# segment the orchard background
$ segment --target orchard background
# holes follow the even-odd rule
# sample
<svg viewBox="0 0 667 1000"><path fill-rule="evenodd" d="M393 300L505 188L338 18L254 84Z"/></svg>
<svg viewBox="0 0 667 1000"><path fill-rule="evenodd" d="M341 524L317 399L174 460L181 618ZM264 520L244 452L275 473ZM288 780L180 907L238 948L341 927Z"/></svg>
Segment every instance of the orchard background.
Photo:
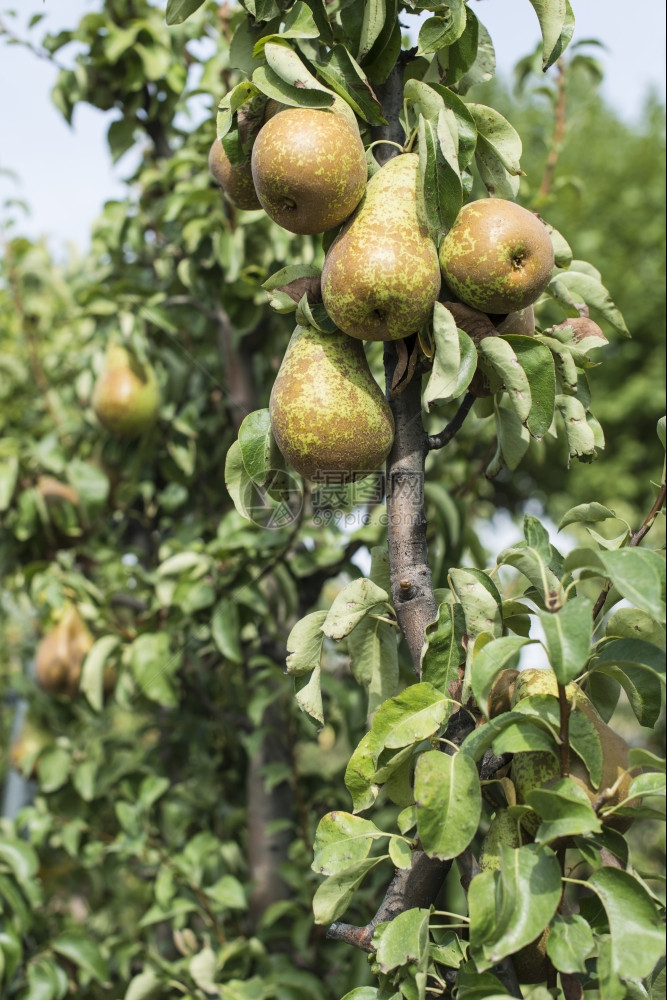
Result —
<svg viewBox="0 0 667 1000"><path fill-rule="evenodd" d="M596 94L601 72L596 44L572 34L572 12L565 0L525 3L525 18L539 16L544 42L518 65L514 89L493 77L493 47L478 3L287 3L251 0L240 6L189 1L106 0L67 33L41 38L38 4L27 43L54 63L54 102L68 121L82 102L114 113L108 136L111 157L137 153L125 198L106 203L85 256L54 256L46 242L22 237L23 208L13 197L3 205L0 271L0 611L0 771L5 789L0 834L0 994L27 1000L172 997L384 1000L432 996L663 997L664 838L658 803L663 794L664 526L664 411L664 107L648 99L640 122L628 126ZM496 358L497 391L460 420L468 384L459 372L474 365L468 338L438 319L417 344L417 378L392 399L398 425L420 413L432 437L455 421L445 447L429 450L422 496L434 608L426 637L401 638L391 594L396 569L380 483L366 480L329 503L303 482L280 517L265 490L268 397L295 321L326 322L320 311L289 299L270 278L284 268L322 267L322 238L288 234L260 212L236 212L207 173L216 115L193 127L188 103L201 94L220 106L218 129L237 126L239 84L252 77L263 95L306 106L331 86L354 107L366 147L386 130L421 153L434 233L449 228L452 203L486 196L485 180L544 217L558 231L558 274L536 307L538 362L522 368L545 427L518 422ZM501 668L545 665L548 658L562 685L578 677L605 720L631 744L641 803L621 807L634 822L623 836L608 826L604 800L588 806L567 793L535 800L542 824L519 848L507 846L497 874L474 874L492 814L509 805L508 754L562 747L564 713L545 700L536 712L487 720L489 690ZM113 438L95 419L90 398L110 341L124 344L156 370L163 400L157 426L130 443ZM34 657L39 641L74 605L94 638L75 694L54 697L35 683ZM610 343L578 351L550 334L554 325L590 311ZM544 978L519 987L514 956L550 925ZM484 546L484 526L501 511L516 519L515 535L493 562ZM394 376L399 356L372 343L367 355L379 383ZM464 796L465 808L420 796L429 777ZM457 121L454 144L439 142L433 94ZM271 41L313 74L314 89L293 87L292 62L276 61ZM500 141L464 109L471 104L496 109ZM420 706L422 719L407 739L394 731ZM19 45L10 15L2 15L3 39ZM547 611L545 580L559 592L558 607ZM545 390L545 352L559 361Z"/></svg>

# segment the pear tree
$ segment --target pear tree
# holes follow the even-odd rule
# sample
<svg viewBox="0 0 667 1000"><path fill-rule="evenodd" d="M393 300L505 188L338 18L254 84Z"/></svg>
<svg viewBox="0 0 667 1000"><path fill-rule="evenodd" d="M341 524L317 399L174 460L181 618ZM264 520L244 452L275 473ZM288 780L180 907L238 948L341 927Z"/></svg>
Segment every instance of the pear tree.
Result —
<svg viewBox="0 0 667 1000"><path fill-rule="evenodd" d="M54 64L54 103L68 121L83 102L112 115L107 136L114 160L136 151L126 199L106 203L83 259L55 260L45 243L20 237L20 207L7 205L0 263L0 430L0 531L2 691L4 814L0 822L0 993L23 1000L184 997L236 1000L425 1000L430 997L619 998L664 995L664 904L660 876L665 620L663 417L653 438L644 512L634 522L616 516L614 489L558 512L561 544L525 493L522 539L508 542L489 567L480 524L541 455L566 481L576 468L606 461L593 386L606 349L623 354L629 331L599 268L572 253L580 235L556 212L567 72L596 76L568 0L525 0L525 16L541 35L540 49L518 68L558 82L542 184L526 173L523 137L493 99L495 56L482 5L462 0L240 0L101 0L75 27L32 42L2 17L0 34ZM204 94L214 111L198 122L193 109Z"/></svg>

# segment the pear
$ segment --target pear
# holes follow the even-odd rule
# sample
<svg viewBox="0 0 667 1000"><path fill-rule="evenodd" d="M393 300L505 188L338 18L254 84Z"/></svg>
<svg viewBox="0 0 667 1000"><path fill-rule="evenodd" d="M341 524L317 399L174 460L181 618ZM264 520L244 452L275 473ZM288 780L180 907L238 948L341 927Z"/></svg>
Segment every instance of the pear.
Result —
<svg viewBox="0 0 667 1000"><path fill-rule="evenodd" d="M550 281L555 261L553 247L547 228L535 215L515 203L501 199L490 198L476 201L464 206L440 246L439 259L445 281L463 302L489 314L506 314L524 309L536 301Z"/></svg>
<svg viewBox="0 0 667 1000"><path fill-rule="evenodd" d="M225 151L221 141L216 139L211 146L209 154L209 170L229 202L238 209L251 210L261 208L255 189L252 176L251 164L249 159L241 165L233 166L230 161Z"/></svg>
<svg viewBox="0 0 667 1000"><path fill-rule="evenodd" d="M500 866L500 850L501 846L516 848L521 847L521 836L517 819L511 816L507 809L499 809L492 818L489 828L484 838L480 852L479 864L482 870L498 870Z"/></svg>
<svg viewBox="0 0 667 1000"><path fill-rule="evenodd" d="M253 181L261 205L272 219L288 231L298 234L318 234L339 225L353 212L363 195L367 177L366 156L356 122L352 123L346 115L335 111L300 108L288 108L272 116L261 129L254 143L251 160Z"/></svg>
<svg viewBox="0 0 667 1000"><path fill-rule="evenodd" d="M37 683L45 692L56 695L75 695L78 689L83 660L93 644L93 638L77 609L72 605L68 605L61 620L44 636L37 648L35 662Z"/></svg>
<svg viewBox="0 0 667 1000"><path fill-rule="evenodd" d="M417 154L402 154L390 160L368 182L365 195L355 214L334 241L326 257L322 274L322 293L325 306L334 323L349 336L372 341L384 341L401 339L415 332L429 320L441 284L436 247L418 214L417 201L417 181L419 162Z"/></svg>
<svg viewBox="0 0 667 1000"><path fill-rule="evenodd" d="M150 366L142 363L124 347L112 345L107 352L104 368L95 385L92 397L92 406L99 421L113 434L119 437L130 438L138 436L145 432L156 420L160 403L160 394L155 374Z"/></svg>
<svg viewBox="0 0 667 1000"><path fill-rule="evenodd" d="M27 716L10 747L10 759L13 767L27 778L33 780L36 776L36 765L37 759L43 750L53 741L49 732L42 728L40 724Z"/></svg>
<svg viewBox="0 0 667 1000"><path fill-rule="evenodd" d="M535 319L533 306L529 305L524 309L510 313L503 318L499 317L492 317L496 329L499 334L503 334L529 336L534 336L535 330Z"/></svg>
<svg viewBox="0 0 667 1000"><path fill-rule="evenodd" d="M598 788L593 788L586 765L574 753L570 753L570 777L584 789L592 803L603 790L618 785L606 804L613 806L626 798L633 774L629 772L629 745L604 722L591 702L576 684L572 683L566 687L566 693L573 710L583 711L595 727L601 742L603 760L601 781ZM515 753L512 763L511 776L516 788L518 803L524 803L530 791L560 777L560 766L556 758L550 753L541 751ZM516 680L512 702L513 706L527 696L537 694L547 694L557 697L557 682L555 674L549 669L529 669L521 672ZM539 817L533 812L522 817L524 828L534 835L539 825ZM630 824L627 818L612 816L606 822L616 830L624 831Z"/></svg>
<svg viewBox="0 0 667 1000"><path fill-rule="evenodd" d="M310 327L297 326L290 341L271 393L269 408L272 430L279 448L287 462L307 479L322 481L331 472L338 482L351 482L362 478L377 468L386 458L393 442L394 422L388 403L371 374L362 344L337 331L327 334Z"/></svg>

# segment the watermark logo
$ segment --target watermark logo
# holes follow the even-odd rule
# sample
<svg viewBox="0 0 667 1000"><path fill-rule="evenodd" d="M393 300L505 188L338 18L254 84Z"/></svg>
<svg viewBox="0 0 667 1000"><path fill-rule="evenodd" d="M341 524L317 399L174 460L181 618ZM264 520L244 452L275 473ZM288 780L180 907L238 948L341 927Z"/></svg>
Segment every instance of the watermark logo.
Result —
<svg viewBox="0 0 667 1000"><path fill-rule="evenodd" d="M248 481L241 494L241 504L246 517L264 530L279 530L293 524L301 514L303 503L303 491L300 478L284 470L269 469L264 484L259 485L252 480Z"/></svg>

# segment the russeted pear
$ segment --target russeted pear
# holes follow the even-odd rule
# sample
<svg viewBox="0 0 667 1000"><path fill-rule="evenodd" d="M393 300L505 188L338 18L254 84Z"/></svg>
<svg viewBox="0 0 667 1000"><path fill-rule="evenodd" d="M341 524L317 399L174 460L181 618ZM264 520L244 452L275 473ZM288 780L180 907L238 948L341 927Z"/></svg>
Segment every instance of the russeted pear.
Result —
<svg viewBox="0 0 667 1000"><path fill-rule="evenodd" d="M354 211L365 190L367 169L364 147L356 124L345 114L335 111L301 108L289 108L277 113L264 124L254 142L251 160L254 185L261 205L270 217L288 231L299 234L318 234L339 225Z"/></svg>
<svg viewBox="0 0 667 1000"><path fill-rule="evenodd" d="M272 430L280 451L289 464L306 478L323 480L327 473L335 473L338 481L349 482L360 479L377 468L386 458L393 442L394 422L388 403L371 374L362 344L339 331L323 333L311 327L297 326L290 341L271 393L269 408Z"/></svg>
<svg viewBox="0 0 667 1000"><path fill-rule="evenodd" d="M594 725L600 739L603 759L601 781L597 788L593 787L587 767L576 754L570 752L570 777L581 786L593 803L602 790L612 788L620 778L618 785L606 804L615 805L626 798L633 775L629 771L628 744L604 722L591 702L576 684L572 683L565 690L573 711L582 711ZM527 751L515 754L512 763L511 777L515 785L518 802L524 804L530 791L560 777L560 764L553 755L545 751ZM557 697L558 692L556 676L551 669L530 669L521 672L516 680L512 702L513 706L530 695L547 694ZM540 822L537 814L531 812L522 818L522 824L527 831L534 834ZM628 829L628 818L611 816L607 824L618 830Z"/></svg>
<svg viewBox="0 0 667 1000"><path fill-rule="evenodd" d="M96 382L92 396L92 406L100 422L114 435L125 438L135 437L145 432L156 420L160 403L160 394L155 374L149 365L141 363L136 357L123 347L113 345L108 349L103 370Z"/></svg>
<svg viewBox="0 0 667 1000"><path fill-rule="evenodd" d="M93 638L76 607L68 604L61 619L44 637L38 645L35 660L37 684L46 692L51 694L74 696L78 690L83 660L93 644Z"/></svg>
<svg viewBox="0 0 667 1000"><path fill-rule="evenodd" d="M364 197L355 213L335 239L326 257L322 274L322 296L328 313L339 328L351 336L364 340L381 341L400 339L416 332L429 318L440 289L441 281L436 247L418 213L417 186L419 159L416 154L402 154L389 161L369 180Z"/></svg>
<svg viewBox="0 0 667 1000"><path fill-rule="evenodd" d="M516 848L521 847L521 837L517 819L510 814L507 809L499 809L493 817L483 841L480 852L479 863L482 870L498 870L500 866L500 850L501 846Z"/></svg>
<svg viewBox="0 0 667 1000"><path fill-rule="evenodd" d="M497 198L486 198L464 205L440 247L439 258L444 280L463 302L488 314L505 314L521 310L536 301L550 281L555 261L553 247L547 228L535 215L513 202Z"/></svg>
<svg viewBox="0 0 667 1000"><path fill-rule="evenodd" d="M209 154L209 170L229 202L236 207L243 210L251 210L261 208L254 186L252 175L250 159L239 165L233 166L226 153L221 141L216 139L211 146Z"/></svg>

